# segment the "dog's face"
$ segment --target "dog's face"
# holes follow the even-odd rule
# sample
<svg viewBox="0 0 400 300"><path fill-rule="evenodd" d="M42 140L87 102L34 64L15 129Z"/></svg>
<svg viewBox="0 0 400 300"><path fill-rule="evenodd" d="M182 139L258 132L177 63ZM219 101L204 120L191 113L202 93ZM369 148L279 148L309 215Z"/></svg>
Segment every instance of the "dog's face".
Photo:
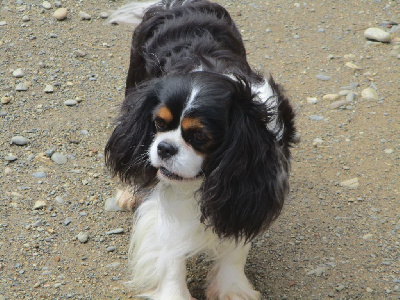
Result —
<svg viewBox="0 0 400 300"><path fill-rule="evenodd" d="M249 84L242 80L215 73L201 71L180 75L171 75L150 80L127 92L119 122L106 147L106 161L111 170L124 181L137 185L145 185L159 180L178 185L184 182L197 180L201 181L200 194L201 221L210 224L220 236L229 236L251 238L276 218L281 210L284 198L288 190L288 179L289 153L287 149L294 132L292 111L285 112L288 116L287 120L280 117L280 110L288 109L287 99L280 95L279 89L271 79L268 86L275 98L270 105L255 95Z"/></svg>
<svg viewBox="0 0 400 300"><path fill-rule="evenodd" d="M235 89L233 81L223 76L209 73L205 74L198 73L187 77L174 77L165 79L160 82L157 92L159 103L154 109L152 115L155 131L154 138L149 150L149 157L152 166L158 169L158 179L173 182L197 180L203 177L203 165L208 156L222 143L228 124L228 112ZM247 97L251 97L250 93Z"/></svg>

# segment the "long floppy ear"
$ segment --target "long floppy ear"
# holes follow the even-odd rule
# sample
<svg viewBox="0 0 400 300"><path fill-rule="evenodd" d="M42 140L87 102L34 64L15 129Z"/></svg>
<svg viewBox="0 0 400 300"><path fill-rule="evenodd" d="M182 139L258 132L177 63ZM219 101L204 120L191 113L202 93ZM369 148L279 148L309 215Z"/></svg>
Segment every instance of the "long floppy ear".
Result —
<svg viewBox="0 0 400 300"><path fill-rule="evenodd" d="M154 86L150 83L141 85L136 88L130 89L122 106L121 113L117 125L112 134L105 148L105 154L106 164L109 168L114 176L118 176L124 182L144 187L154 182L156 177L156 169L150 163L148 155L148 151L153 139L155 132L152 116L153 109L158 103L158 98L154 90Z"/></svg>
<svg viewBox="0 0 400 300"><path fill-rule="evenodd" d="M275 117L273 110L255 99L248 85L244 84L235 94L230 113L229 127L222 145L212 154L207 158L203 166L205 179L200 190L201 196L200 204L202 215L202 222L211 227L221 237L233 237L237 240L240 239L251 240L261 231L269 226L280 214L284 201L289 189L288 177L289 161L285 144L277 140L275 134L267 126L270 120Z"/></svg>

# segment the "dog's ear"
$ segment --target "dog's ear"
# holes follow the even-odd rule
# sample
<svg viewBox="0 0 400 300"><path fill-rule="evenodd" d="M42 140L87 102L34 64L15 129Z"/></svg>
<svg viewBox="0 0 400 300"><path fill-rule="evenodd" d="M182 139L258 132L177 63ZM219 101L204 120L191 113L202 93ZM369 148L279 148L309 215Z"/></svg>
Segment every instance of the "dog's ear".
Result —
<svg viewBox="0 0 400 300"><path fill-rule="evenodd" d="M155 133L155 128L152 119L152 114L155 107L159 101L154 87L151 82L147 84L143 84L135 88L130 89L126 96L117 125L112 134L105 148L105 156L106 164L109 168L114 176L117 175L124 182L144 187L153 183L156 179L156 174L157 170L150 164L148 153Z"/></svg>
<svg viewBox="0 0 400 300"><path fill-rule="evenodd" d="M230 111L229 126L221 146L213 153L206 158L203 168L205 177L200 191L201 195L200 205L202 214L202 222L211 227L221 237L231 237L248 241L255 237L258 233L269 226L279 215L289 188L288 178L289 156L285 144L278 140L274 132L268 128L268 123L274 118L277 110L257 101L251 91L250 86L238 81L238 87L234 97Z"/></svg>

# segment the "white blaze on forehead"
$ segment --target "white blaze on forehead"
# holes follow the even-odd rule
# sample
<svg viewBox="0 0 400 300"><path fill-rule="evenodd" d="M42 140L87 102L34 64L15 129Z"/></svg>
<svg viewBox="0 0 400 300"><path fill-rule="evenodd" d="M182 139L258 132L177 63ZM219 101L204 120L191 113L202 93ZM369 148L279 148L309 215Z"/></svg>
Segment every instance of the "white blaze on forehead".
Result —
<svg viewBox="0 0 400 300"><path fill-rule="evenodd" d="M194 101L196 97L199 93L200 92L200 88L196 87L192 87L191 93L189 97L185 108L182 114L183 117L184 113L194 107Z"/></svg>

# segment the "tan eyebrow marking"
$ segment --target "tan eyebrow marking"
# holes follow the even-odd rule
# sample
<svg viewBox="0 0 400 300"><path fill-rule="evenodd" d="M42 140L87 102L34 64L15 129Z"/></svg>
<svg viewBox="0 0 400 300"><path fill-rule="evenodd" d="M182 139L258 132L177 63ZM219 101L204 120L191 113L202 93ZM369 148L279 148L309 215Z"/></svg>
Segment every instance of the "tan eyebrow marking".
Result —
<svg viewBox="0 0 400 300"><path fill-rule="evenodd" d="M181 124L183 130L194 129L192 128L199 129L203 129L204 127L199 118L186 117L182 119Z"/></svg>
<svg viewBox="0 0 400 300"><path fill-rule="evenodd" d="M172 113L167 107L163 106L157 111L156 116L162 119L167 123L170 123L173 119L173 115Z"/></svg>

